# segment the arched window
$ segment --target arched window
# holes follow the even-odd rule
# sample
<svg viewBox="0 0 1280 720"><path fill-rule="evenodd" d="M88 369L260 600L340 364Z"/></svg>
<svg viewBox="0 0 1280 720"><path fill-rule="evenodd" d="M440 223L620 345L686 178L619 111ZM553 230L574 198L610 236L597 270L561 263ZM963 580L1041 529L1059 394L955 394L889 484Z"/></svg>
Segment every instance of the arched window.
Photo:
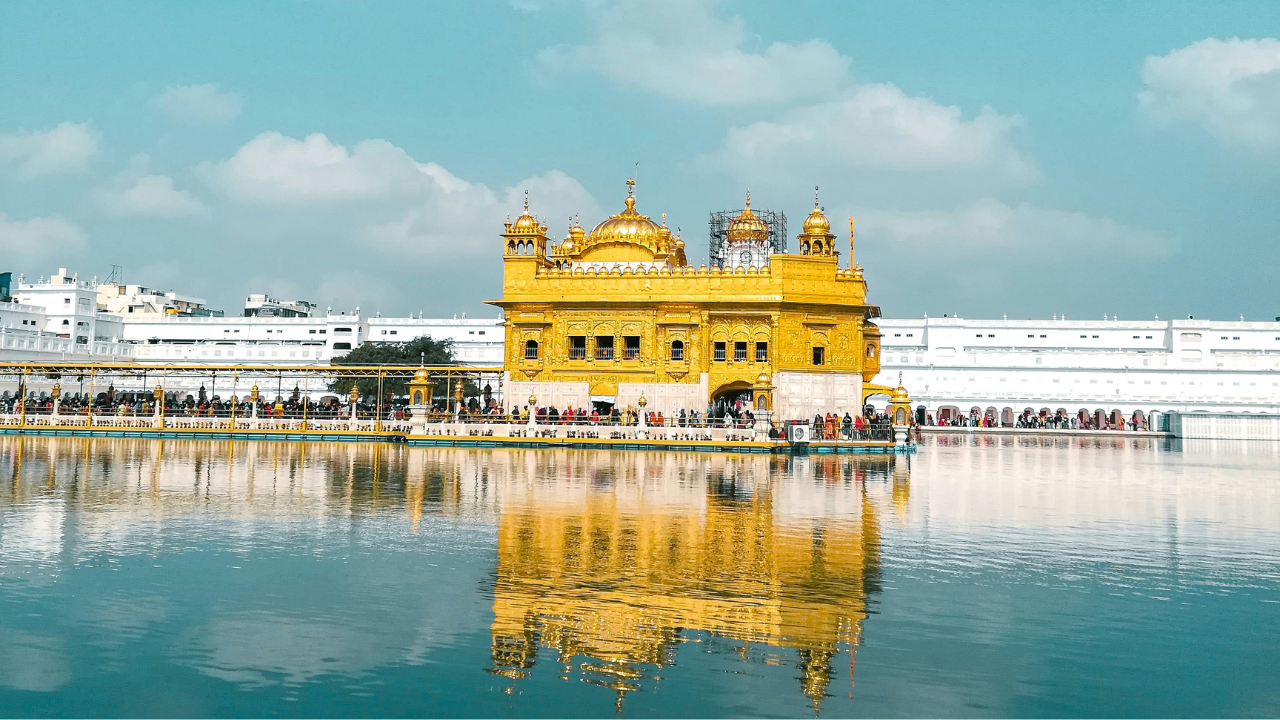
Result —
<svg viewBox="0 0 1280 720"><path fill-rule="evenodd" d="M527 360L536 360L538 357L538 345L537 341L530 339L525 342L524 353L524 358Z"/></svg>
<svg viewBox="0 0 1280 720"><path fill-rule="evenodd" d="M515 241L509 241L507 246L507 250L508 254L516 254L516 246Z"/></svg>
<svg viewBox="0 0 1280 720"><path fill-rule="evenodd" d="M823 251L823 246L821 242L814 242L813 247L813 252L820 255Z"/></svg>
<svg viewBox="0 0 1280 720"><path fill-rule="evenodd" d="M810 253L810 245L808 241L804 241L801 245L801 253L806 255Z"/></svg>
<svg viewBox="0 0 1280 720"><path fill-rule="evenodd" d="M422 393L420 390L416 390L413 395L412 404L417 405L422 405Z"/></svg>
<svg viewBox="0 0 1280 720"><path fill-rule="evenodd" d="M684 343L680 340L674 340L671 344L671 352L670 356L672 361L684 361Z"/></svg>
<svg viewBox="0 0 1280 720"><path fill-rule="evenodd" d="M874 345L868 345L866 353L867 358L874 359L876 354L876 349Z"/></svg>

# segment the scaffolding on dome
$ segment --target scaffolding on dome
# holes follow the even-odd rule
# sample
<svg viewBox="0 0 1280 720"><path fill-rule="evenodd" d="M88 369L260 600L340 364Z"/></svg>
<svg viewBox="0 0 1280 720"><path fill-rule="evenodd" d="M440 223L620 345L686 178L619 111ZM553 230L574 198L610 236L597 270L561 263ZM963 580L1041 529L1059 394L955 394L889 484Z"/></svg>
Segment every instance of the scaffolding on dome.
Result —
<svg viewBox="0 0 1280 720"><path fill-rule="evenodd" d="M728 260L727 241L728 227L732 220L743 213L743 209L714 212L710 213L709 256L709 266L724 268ZM752 207L752 212L763 220L768 228L768 240L772 253L787 253L787 243L786 214L780 211L758 210Z"/></svg>

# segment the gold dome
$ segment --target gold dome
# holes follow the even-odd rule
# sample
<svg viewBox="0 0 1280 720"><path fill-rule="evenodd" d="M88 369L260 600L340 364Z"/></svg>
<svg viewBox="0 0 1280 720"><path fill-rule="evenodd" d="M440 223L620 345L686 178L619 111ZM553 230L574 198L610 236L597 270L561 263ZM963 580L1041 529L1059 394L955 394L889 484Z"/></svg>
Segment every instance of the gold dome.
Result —
<svg viewBox="0 0 1280 720"><path fill-rule="evenodd" d="M806 217L803 223L803 233L811 235L826 235L830 234L830 223L819 206L818 195L818 188L815 186L815 203L814 208L810 214Z"/></svg>
<svg viewBox="0 0 1280 720"><path fill-rule="evenodd" d="M634 181L629 179L627 183L629 188L624 211L611 217L597 225L586 237L582 247L586 250L598 245L607 244L638 246L647 249L647 258L634 258L640 260L651 260L654 254L662 248L664 229L647 217L635 211Z"/></svg>
<svg viewBox="0 0 1280 720"><path fill-rule="evenodd" d="M537 218L530 214L529 207L528 191L526 189L524 200L524 206L522 214L518 216L514 223L510 223L510 231L517 233L539 234L545 231L545 226L540 223Z"/></svg>
<svg viewBox="0 0 1280 720"><path fill-rule="evenodd" d="M768 224L750 209L750 194L748 189L746 197L746 206L742 213L730 221L727 232L728 241L762 241L768 238Z"/></svg>
<svg viewBox="0 0 1280 720"><path fill-rule="evenodd" d="M429 375L425 368L420 367L420 369L415 372L413 379L413 383L425 383L429 381Z"/></svg>
<svg viewBox="0 0 1280 720"><path fill-rule="evenodd" d="M568 230L568 235L560 247L560 251L566 253L574 251L581 248L585 236L585 232L576 217L571 219L571 223Z"/></svg>

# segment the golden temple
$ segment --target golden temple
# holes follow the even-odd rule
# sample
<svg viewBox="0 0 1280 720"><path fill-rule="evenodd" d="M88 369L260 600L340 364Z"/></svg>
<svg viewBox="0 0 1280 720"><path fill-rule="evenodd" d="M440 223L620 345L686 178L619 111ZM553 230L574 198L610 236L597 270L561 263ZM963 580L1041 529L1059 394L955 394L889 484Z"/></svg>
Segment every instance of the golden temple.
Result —
<svg viewBox="0 0 1280 720"><path fill-rule="evenodd" d="M725 261L692 266L681 235L638 211L633 181L629 180L623 210L586 231L574 220L560 243L550 241L547 225L531 214L527 193L523 213L505 224L503 294L494 304L505 312L505 388L513 399L533 395L542 405L588 407L594 404L633 406L644 397L650 410L670 415L682 409L701 411L717 400L745 398L780 420L810 418L819 413L858 413L869 394L893 395L893 389L868 384L880 369L878 307L867 302L867 286L861 267L853 262L853 234L850 220L849 262L843 267L829 221L817 199L798 236L798 253L779 251L765 241L771 229L765 217L752 211L749 192L745 208L728 223Z"/></svg>

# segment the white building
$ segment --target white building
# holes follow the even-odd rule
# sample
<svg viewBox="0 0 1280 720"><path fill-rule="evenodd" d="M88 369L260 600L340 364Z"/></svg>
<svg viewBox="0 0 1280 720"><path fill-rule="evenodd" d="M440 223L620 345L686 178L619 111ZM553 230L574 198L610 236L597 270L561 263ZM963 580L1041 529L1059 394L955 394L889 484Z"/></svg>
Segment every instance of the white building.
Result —
<svg viewBox="0 0 1280 720"><path fill-rule="evenodd" d="M274 317L310 317L314 312L317 306L309 301L299 300L282 301L263 294L251 294L246 299L243 316Z"/></svg>
<svg viewBox="0 0 1280 720"><path fill-rule="evenodd" d="M0 359L15 362L111 362L131 359L134 348L131 344L106 340L96 340L90 343L76 343L74 339L46 330L49 324L44 308L15 302L0 302Z"/></svg>
<svg viewBox="0 0 1280 720"><path fill-rule="evenodd" d="M309 317L186 317L158 316L129 318L124 327L124 339L138 345L134 357L140 362L195 364L238 364L243 363L293 365L328 364L333 357L345 354L362 343L361 321L358 315L341 313Z"/></svg>
<svg viewBox="0 0 1280 720"><path fill-rule="evenodd" d="M136 284L96 284L98 309L110 313L124 316L141 315L165 315L210 316L222 315L222 311L211 311L206 306L206 301L202 298L180 294L173 291L159 291ZM61 269L60 273L65 274L65 269Z"/></svg>
<svg viewBox="0 0 1280 720"><path fill-rule="evenodd" d="M1118 411L1127 418L1137 411L1147 415L1154 411L1257 413L1280 413L1280 322L1181 320L1170 321L976 320L943 317L914 320L880 319L882 372L874 382L895 386L900 375L915 404L934 417L992 411L1006 424L1025 411L1074 414Z"/></svg>
<svg viewBox="0 0 1280 720"><path fill-rule="evenodd" d="M407 342L422 336L451 341L456 362L465 365L502 365L505 327L502 319L467 319L464 315L463 319L389 318L377 317L366 320L364 340L378 342Z"/></svg>
<svg viewBox="0 0 1280 720"><path fill-rule="evenodd" d="M21 275L12 293L16 303L3 303L5 320L0 322L7 337L0 345L0 357L21 361L87 361L110 362L131 356L133 350L122 342L124 324L121 316L98 310L96 285L68 275L63 267L56 276L27 283Z"/></svg>

